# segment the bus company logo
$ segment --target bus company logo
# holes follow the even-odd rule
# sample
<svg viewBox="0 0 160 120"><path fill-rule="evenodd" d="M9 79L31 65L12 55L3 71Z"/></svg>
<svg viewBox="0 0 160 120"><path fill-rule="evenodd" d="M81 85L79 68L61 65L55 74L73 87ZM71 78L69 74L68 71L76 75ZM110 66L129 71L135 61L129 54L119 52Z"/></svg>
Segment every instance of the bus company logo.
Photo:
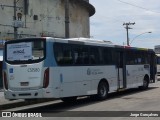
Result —
<svg viewBox="0 0 160 120"><path fill-rule="evenodd" d="M10 68L9 71L9 73L13 73L13 68Z"/></svg>
<svg viewBox="0 0 160 120"><path fill-rule="evenodd" d="M28 68L28 70L26 71L31 72L40 72L40 69L38 68Z"/></svg>
<svg viewBox="0 0 160 120"><path fill-rule="evenodd" d="M87 75L91 75L91 69L89 67L87 70Z"/></svg>
<svg viewBox="0 0 160 120"><path fill-rule="evenodd" d="M19 50L13 51L13 54L24 54L25 53L24 48L23 50Z"/></svg>

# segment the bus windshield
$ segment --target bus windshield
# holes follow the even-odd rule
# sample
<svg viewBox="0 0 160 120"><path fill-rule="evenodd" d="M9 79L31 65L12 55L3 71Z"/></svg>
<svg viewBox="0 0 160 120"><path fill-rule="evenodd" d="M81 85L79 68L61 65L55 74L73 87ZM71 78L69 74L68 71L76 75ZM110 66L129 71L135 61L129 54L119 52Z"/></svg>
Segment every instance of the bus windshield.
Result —
<svg viewBox="0 0 160 120"><path fill-rule="evenodd" d="M42 61L45 57L45 41L40 39L41 40L37 39L32 39L34 40L18 40L10 42L8 42L4 45L6 45L5 54L5 59L8 63L15 64L22 64L33 63Z"/></svg>

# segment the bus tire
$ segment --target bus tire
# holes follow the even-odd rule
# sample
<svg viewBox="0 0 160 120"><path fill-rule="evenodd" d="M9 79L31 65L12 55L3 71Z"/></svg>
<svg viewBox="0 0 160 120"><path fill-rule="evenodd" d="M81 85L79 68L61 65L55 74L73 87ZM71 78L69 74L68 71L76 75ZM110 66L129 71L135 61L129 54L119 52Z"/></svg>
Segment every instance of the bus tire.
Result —
<svg viewBox="0 0 160 120"><path fill-rule="evenodd" d="M98 90L97 99L100 100L105 100L108 96L108 90L109 92L108 86L106 82L102 81L103 82L100 82L98 86Z"/></svg>
<svg viewBox="0 0 160 120"><path fill-rule="evenodd" d="M65 97L60 99L64 102L71 103L76 102L77 98L76 96L72 97Z"/></svg>
<svg viewBox="0 0 160 120"><path fill-rule="evenodd" d="M140 89L144 90L148 89L149 83L149 79L146 75L143 80L143 86L140 87Z"/></svg>

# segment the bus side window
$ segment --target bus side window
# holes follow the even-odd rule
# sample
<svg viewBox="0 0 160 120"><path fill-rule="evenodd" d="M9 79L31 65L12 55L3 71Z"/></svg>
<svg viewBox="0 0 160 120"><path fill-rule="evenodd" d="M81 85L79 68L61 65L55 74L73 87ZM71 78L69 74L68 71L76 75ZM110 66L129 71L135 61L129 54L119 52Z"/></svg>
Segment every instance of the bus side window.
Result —
<svg viewBox="0 0 160 120"><path fill-rule="evenodd" d="M99 64L100 64L100 60L98 47L91 47L90 50L90 55L89 56L90 60L90 64L94 65Z"/></svg>
<svg viewBox="0 0 160 120"><path fill-rule="evenodd" d="M72 65L73 63L73 59L72 55L71 46L63 46L63 61L64 63L62 64L67 65Z"/></svg>
<svg viewBox="0 0 160 120"><path fill-rule="evenodd" d="M133 51L127 51L126 56L126 64L128 65L132 65L137 64L138 60L137 58L137 54Z"/></svg>
<svg viewBox="0 0 160 120"><path fill-rule="evenodd" d="M73 48L74 61L75 65L84 65L89 64L89 55L88 48L89 47L85 46L78 45Z"/></svg>
<svg viewBox="0 0 160 120"><path fill-rule="evenodd" d="M68 65L72 65L73 64L73 60L71 46L70 46L66 44L56 44L54 48L55 48L54 51L55 49L55 54L56 60L59 66L60 65L65 65L63 66Z"/></svg>
<svg viewBox="0 0 160 120"><path fill-rule="evenodd" d="M113 54L112 50L108 49L109 48L104 48L103 51L104 60L104 64L109 65L113 64L114 60L113 58Z"/></svg>
<svg viewBox="0 0 160 120"><path fill-rule="evenodd" d="M76 64L82 64L83 62L82 61L82 57L78 57L76 60Z"/></svg>

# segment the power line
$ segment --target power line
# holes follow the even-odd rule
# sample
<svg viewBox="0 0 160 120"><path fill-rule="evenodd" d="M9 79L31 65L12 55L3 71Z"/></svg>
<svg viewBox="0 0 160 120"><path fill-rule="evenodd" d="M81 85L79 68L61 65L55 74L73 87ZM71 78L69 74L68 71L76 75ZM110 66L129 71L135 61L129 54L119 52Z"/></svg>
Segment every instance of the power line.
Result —
<svg viewBox="0 0 160 120"><path fill-rule="evenodd" d="M117 19L113 17L102 16L101 14L102 17L107 19L107 18L116 22L124 22L124 21Z"/></svg>
<svg viewBox="0 0 160 120"><path fill-rule="evenodd" d="M155 13L156 13L160 14L160 12L151 10L137 5L130 3L119 0L116 0L122 3L130 5L134 7L138 7L137 8L141 9Z"/></svg>

